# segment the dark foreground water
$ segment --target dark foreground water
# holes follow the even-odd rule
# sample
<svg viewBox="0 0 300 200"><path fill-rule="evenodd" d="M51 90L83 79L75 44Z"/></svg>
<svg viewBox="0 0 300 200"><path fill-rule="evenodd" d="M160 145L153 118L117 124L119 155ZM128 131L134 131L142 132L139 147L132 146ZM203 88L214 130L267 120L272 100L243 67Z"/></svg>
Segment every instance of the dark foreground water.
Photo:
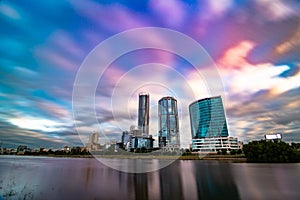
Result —
<svg viewBox="0 0 300 200"><path fill-rule="evenodd" d="M277 199L300 199L300 164L259 164L237 163L224 163L216 161L176 161L170 165L158 171L138 174L121 172L110 168L93 159L67 158L20 157L8 156L0 156L0 199L171 199ZM124 160L120 159L115 161L120 163L137 162L134 160L126 159ZM163 161L155 160L149 160L149 164Z"/></svg>

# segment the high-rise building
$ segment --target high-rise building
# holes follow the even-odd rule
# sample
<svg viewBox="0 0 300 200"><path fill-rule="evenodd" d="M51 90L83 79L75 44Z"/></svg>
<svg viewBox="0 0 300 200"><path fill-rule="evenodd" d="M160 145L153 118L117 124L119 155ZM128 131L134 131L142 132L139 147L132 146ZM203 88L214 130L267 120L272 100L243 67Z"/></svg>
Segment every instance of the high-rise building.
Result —
<svg viewBox="0 0 300 200"><path fill-rule="evenodd" d="M101 149L100 148L100 144L98 143L99 139L99 136L97 132L94 132L90 133L90 134L88 143L86 143L86 147L88 151L97 150Z"/></svg>
<svg viewBox="0 0 300 200"><path fill-rule="evenodd" d="M191 130L192 138L194 139L212 137L228 137L228 130L223 105L221 96L217 96L215 97L207 98L198 100L190 104L189 108L190 116Z"/></svg>
<svg viewBox="0 0 300 200"><path fill-rule="evenodd" d="M178 113L177 105L177 101L175 98L171 97L163 97L163 98L159 100L158 105L159 125L159 147L163 147L167 145L176 145L180 146L179 130Z"/></svg>
<svg viewBox="0 0 300 200"><path fill-rule="evenodd" d="M139 100L138 117L138 129L141 130L142 134L150 135L149 134L149 94L140 93L139 96Z"/></svg>
<svg viewBox="0 0 300 200"><path fill-rule="evenodd" d="M99 136L97 132L92 132L89 137L89 142L92 143L98 143L98 138Z"/></svg>

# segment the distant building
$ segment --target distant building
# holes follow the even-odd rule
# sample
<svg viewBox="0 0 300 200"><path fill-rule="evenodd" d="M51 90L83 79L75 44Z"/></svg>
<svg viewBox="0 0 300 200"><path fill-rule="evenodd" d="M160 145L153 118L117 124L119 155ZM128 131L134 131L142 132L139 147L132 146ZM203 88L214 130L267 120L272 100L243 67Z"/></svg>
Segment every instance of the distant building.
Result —
<svg viewBox="0 0 300 200"><path fill-rule="evenodd" d="M89 142L94 143L98 143L98 140L99 136L97 132L92 132L89 137Z"/></svg>
<svg viewBox="0 0 300 200"><path fill-rule="evenodd" d="M142 134L150 135L149 134L149 94L140 93L139 95L139 99L138 116L138 129L141 130Z"/></svg>
<svg viewBox="0 0 300 200"><path fill-rule="evenodd" d="M266 140L270 140L274 141L277 140L281 140L282 138L281 134L266 134L265 137Z"/></svg>
<svg viewBox="0 0 300 200"><path fill-rule="evenodd" d="M142 135L142 130L138 129L136 126L132 125L130 127L130 134L138 136L138 135Z"/></svg>
<svg viewBox="0 0 300 200"><path fill-rule="evenodd" d="M179 149L180 145L179 127L178 114L177 101L175 98L171 97L164 97L159 100L158 105L159 125L159 137L158 139L159 147L172 146L172 147L177 146Z"/></svg>
<svg viewBox="0 0 300 200"><path fill-rule="evenodd" d="M220 95L216 97L207 98L198 100L189 105L189 110L190 114L191 132L193 139L211 137L228 137L228 130L222 100Z"/></svg>
<svg viewBox="0 0 300 200"><path fill-rule="evenodd" d="M130 148L131 144L131 139L133 135L134 134L132 134L128 131L123 131L121 139L121 145L119 145L119 147L124 149L127 150Z"/></svg>
<svg viewBox="0 0 300 200"><path fill-rule="evenodd" d="M92 132L89 137L89 140L87 144L86 142L86 149L89 151L95 151L100 150L101 147L99 143L98 142L99 138L98 140L99 136L97 132Z"/></svg>
<svg viewBox="0 0 300 200"><path fill-rule="evenodd" d="M243 142L242 141L238 141L238 147L239 149L243 149Z"/></svg>
<svg viewBox="0 0 300 200"><path fill-rule="evenodd" d="M153 142L154 140L151 135L147 136L145 135L143 136L132 136L131 139L130 145L128 150L130 151L134 151L138 149L142 149L151 150L153 149Z"/></svg>
<svg viewBox="0 0 300 200"><path fill-rule="evenodd" d="M130 126L130 131L124 131L122 132L121 143L119 145L120 148L122 148L126 150L130 149L131 144L131 140L133 136L142 136L142 134L141 130L138 129L133 125Z"/></svg>
<svg viewBox="0 0 300 200"><path fill-rule="evenodd" d="M149 150L153 149L153 144L154 138L153 140L152 135L141 134L141 131L137 129L133 126L131 126L130 129L130 131L124 131L122 132L121 143L118 144L118 147L123 149L127 151L134 151L139 148L141 149L142 148Z"/></svg>

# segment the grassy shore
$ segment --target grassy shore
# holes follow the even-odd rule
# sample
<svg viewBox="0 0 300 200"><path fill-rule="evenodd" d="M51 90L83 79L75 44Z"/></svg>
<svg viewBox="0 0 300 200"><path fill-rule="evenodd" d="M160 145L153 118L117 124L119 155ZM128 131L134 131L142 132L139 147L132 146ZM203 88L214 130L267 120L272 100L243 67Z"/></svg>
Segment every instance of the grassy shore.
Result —
<svg viewBox="0 0 300 200"><path fill-rule="evenodd" d="M120 155L61 155L50 154L46 155L30 155L33 156L39 157L40 156L45 157L66 158L104 158L125 159L155 159L176 160L216 160L221 161L240 162L246 162L246 158L243 154L239 155L187 155L183 155L185 156L179 155L161 155L141 154ZM28 156L26 155L16 155L19 156Z"/></svg>

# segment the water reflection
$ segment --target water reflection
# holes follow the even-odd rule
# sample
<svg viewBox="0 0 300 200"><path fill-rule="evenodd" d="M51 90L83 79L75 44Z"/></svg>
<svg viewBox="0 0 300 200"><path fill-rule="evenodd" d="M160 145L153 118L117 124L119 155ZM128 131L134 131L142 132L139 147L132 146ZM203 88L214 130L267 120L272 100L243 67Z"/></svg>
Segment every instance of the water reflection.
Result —
<svg viewBox="0 0 300 200"><path fill-rule="evenodd" d="M234 179L237 185L240 195L242 199L267 199L279 199L277 200L286 199L300 199L300 194L299 189L300 181L299 177L300 173L300 164L293 163L291 164L250 164L244 163L242 164L237 164L233 165L232 169L235 173Z"/></svg>
<svg viewBox="0 0 300 200"><path fill-rule="evenodd" d="M216 161L212 161L210 162L202 162L204 163L194 165L193 173L195 174L197 189L198 199L239 199L238 191L232 175L231 165L227 163L223 163Z"/></svg>
<svg viewBox="0 0 300 200"><path fill-rule="evenodd" d="M182 183L181 174L182 173L186 173L185 169L183 169L179 161L176 161L166 168L163 169L159 171L160 189L160 195L161 199L183 199Z"/></svg>
<svg viewBox="0 0 300 200"><path fill-rule="evenodd" d="M110 168L125 172L134 173L144 173L156 171L162 168L166 167L175 161L175 159L165 159L161 160L155 159L127 159L107 158L96 158L97 160L106 166Z"/></svg>
<svg viewBox="0 0 300 200"><path fill-rule="evenodd" d="M223 163L212 161L176 161L167 167L157 171L146 173L126 173L111 169L94 159L41 158L19 157L1 157L0 162L0 194L6 199L22 199L25 197L28 199L156 199L253 199L278 199L282 198L291 199L299 199L300 196L297 187L300 183L298 177L300 170L300 165L295 164L281 165L268 164L264 165L242 163L244 164ZM127 164L137 162L136 160L126 160L119 159L120 163ZM148 160L150 164L156 165L161 160Z"/></svg>

